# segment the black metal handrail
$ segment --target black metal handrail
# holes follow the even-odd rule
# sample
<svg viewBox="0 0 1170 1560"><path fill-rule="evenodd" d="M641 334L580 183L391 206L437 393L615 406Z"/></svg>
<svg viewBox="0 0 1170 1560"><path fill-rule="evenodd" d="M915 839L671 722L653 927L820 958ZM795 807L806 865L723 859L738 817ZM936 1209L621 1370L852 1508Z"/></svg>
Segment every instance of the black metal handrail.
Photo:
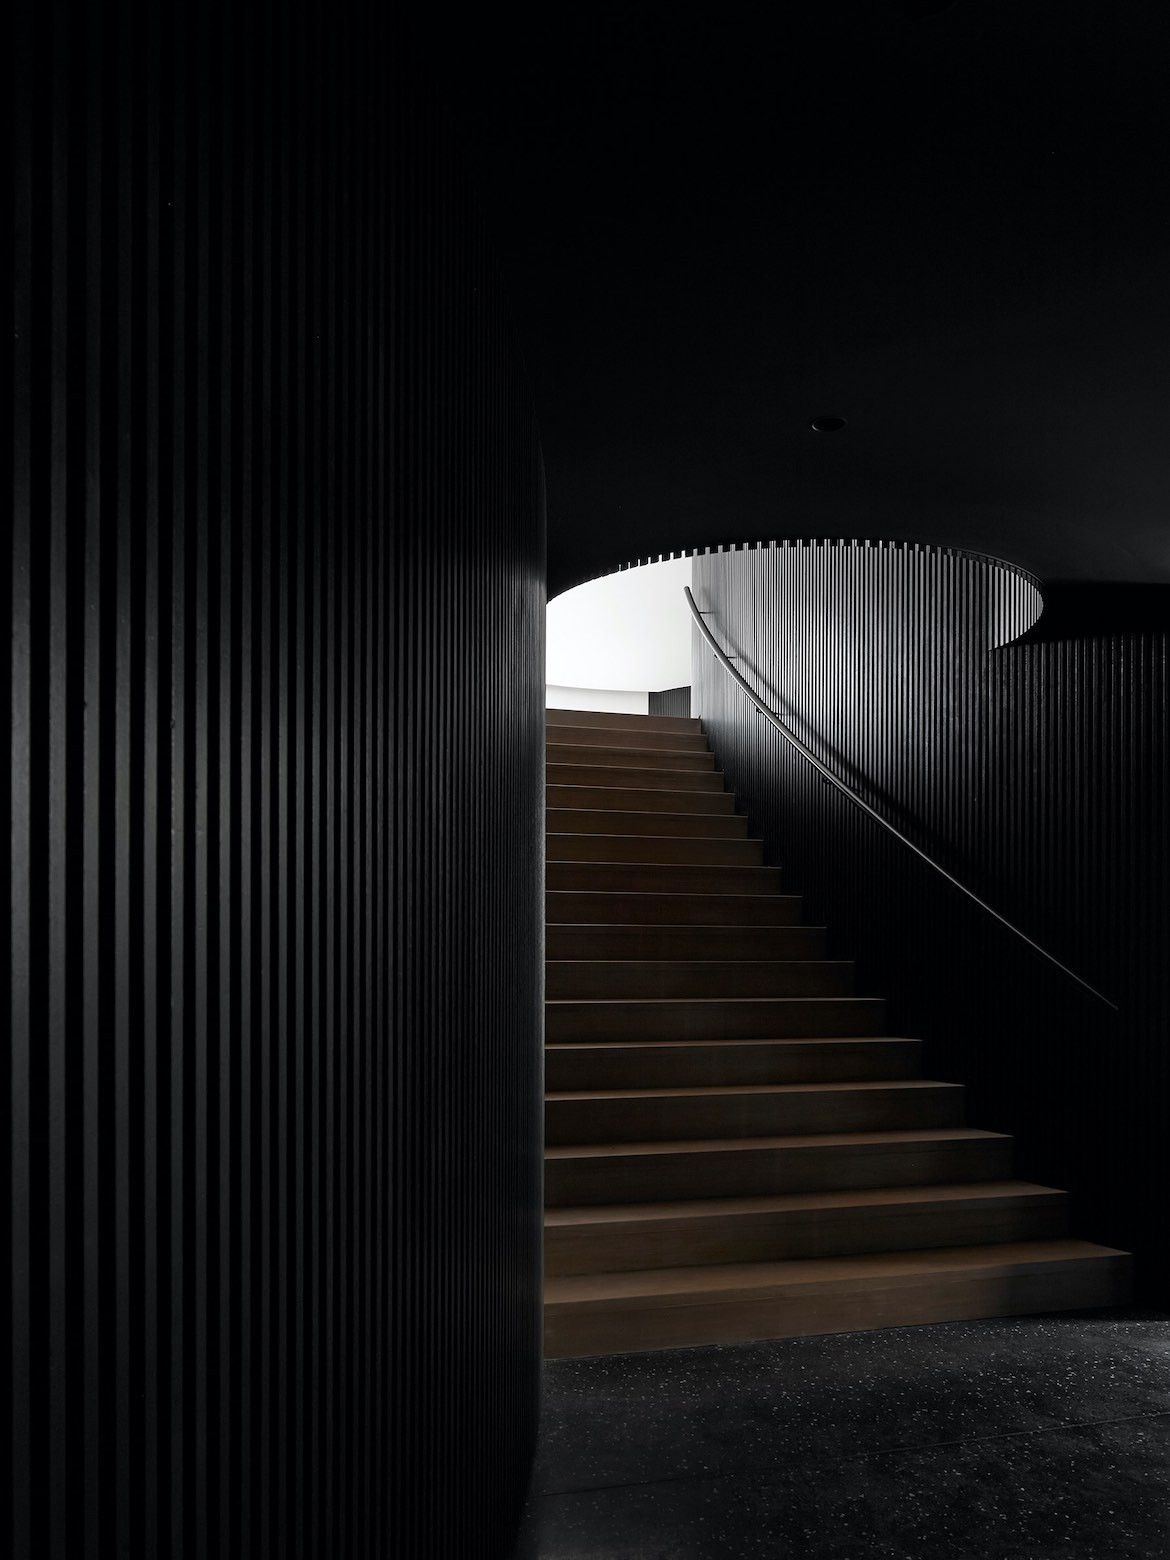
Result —
<svg viewBox="0 0 1170 1560"><path fill-rule="evenodd" d="M760 698L736 669L703 620L705 614L697 606L690 588L684 585L684 592L693 617L712 653L754 706L779 732L784 739L831 784L849 800L977 906L1094 997L1115 1012L1119 1011L1118 1006L984 901L903 834L828 768L781 720Z"/></svg>

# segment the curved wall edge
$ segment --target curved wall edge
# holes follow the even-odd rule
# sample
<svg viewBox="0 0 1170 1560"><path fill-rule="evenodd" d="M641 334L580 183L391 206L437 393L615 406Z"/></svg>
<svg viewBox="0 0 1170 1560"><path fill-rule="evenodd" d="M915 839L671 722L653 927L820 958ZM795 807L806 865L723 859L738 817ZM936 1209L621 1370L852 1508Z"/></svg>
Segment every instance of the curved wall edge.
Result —
<svg viewBox="0 0 1170 1560"><path fill-rule="evenodd" d="M801 551L764 548L703 553L695 558L693 592L711 627L767 703L880 813L990 904L1122 1007L1115 1017L953 890L824 782L757 713L694 633L693 702L731 787L790 890L804 894L804 920L828 926L833 954L857 960L858 992L888 998L888 1032L925 1038L931 1075L967 1084L971 1124L1018 1134L1018 1168L1026 1177L1073 1189L1075 1226L1082 1235L1136 1251L1146 1293L1170 1294L1170 1261L1149 1185L1170 1185L1170 1154L1157 1103L1170 1088L1170 975L1163 954L1170 937L1170 767L1167 672L1170 634L1160 599L1120 604L1112 626L1092 627L1070 607L1059 630L989 644L986 571L947 550ZM1019 590L1031 591L1031 577L1019 570Z"/></svg>
<svg viewBox="0 0 1170 1560"><path fill-rule="evenodd" d="M1003 558L965 548L889 538L839 538L828 536L779 538L704 546L625 561L589 578L596 581L610 575L679 559L693 559L742 553L800 550L847 550L863 552L872 550L963 558L1027 582L1036 597L1013 616L1013 625L1003 624L1002 631L1007 637L995 639L992 648L1029 631L1039 621L1044 609L1044 584L1037 576L1022 566ZM562 594L590 581L581 581L558 594Z"/></svg>
<svg viewBox="0 0 1170 1560"><path fill-rule="evenodd" d="M12 1436L3 1551L14 1556L501 1557L509 1553L536 1442L541 1362L545 517L537 426L481 211L403 45L394 6L250 3L134 7L51 0L16 17L15 427L10 449L14 522L0 545L0 585L14 618L0 638L0 687L13 727L0 775L14 824L0 836L0 874L12 880L0 990L13 1064L4 1070L9 1258L2 1290Z"/></svg>

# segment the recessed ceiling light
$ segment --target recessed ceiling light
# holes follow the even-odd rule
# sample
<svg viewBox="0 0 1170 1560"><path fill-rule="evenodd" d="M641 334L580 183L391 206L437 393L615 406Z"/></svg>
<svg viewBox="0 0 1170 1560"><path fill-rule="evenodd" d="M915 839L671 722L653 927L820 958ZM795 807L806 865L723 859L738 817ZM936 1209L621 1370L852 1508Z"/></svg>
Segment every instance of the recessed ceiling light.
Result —
<svg viewBox="0 0 1170 1560"><path fill-rule="evenodd" d="M839 432L847 426L847 420L837 415L823 414L812 419L809 425L814 431L823 432Z"/></svg>

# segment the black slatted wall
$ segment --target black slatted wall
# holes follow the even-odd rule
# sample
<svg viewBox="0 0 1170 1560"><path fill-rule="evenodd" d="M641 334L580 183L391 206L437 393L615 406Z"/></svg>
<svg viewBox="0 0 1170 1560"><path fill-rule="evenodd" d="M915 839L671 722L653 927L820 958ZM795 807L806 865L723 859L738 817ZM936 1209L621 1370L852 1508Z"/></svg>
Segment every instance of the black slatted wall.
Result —
<svg viewBox="0 0 1170 1560"><path fill-rule="evenodd" d="M3 545L3 600L15 616L0 642L12 744L1 774L14 821L0 844L11 879L2 1006L13 1052L2 1104L11 1135L5 1315L14 1454L3 1550L17 1557L471 1557L505 1553L529 1467L538 1409L543 777L544 520L539 445L482 225L383 5L22 6L11 77L16 93L15 436L3 446L15 522Z"/></svg>
<svg viewBox="0 0 1170 1560"><path fill-rule="evenodd" d="M1170 1143L1163 1120L1170 1079L1170 850L1170 799L1166 663L1170 624L1166 589L1052 588L1040 622L1016 640L1036 613L1028 578L968 556L924 547L830 542L780 544L695 557L693 591L711 629L761 696L830 767L901 831L1121 1008L1116 1016L971 906L824 782L755 711L694 634L694 703L730 784L766 841L766 860L784 865L787 885L806 894L805 919L828 924L834 953L859 959L860 991L889 997L890 1032L924 1036L933 1075L968 1083L972 1124L1019 1133L1018 1167L1028 1176L1073 1190L1078 1233L1136 1251L1146 1292L1170 1293L1170 1263L1163 1212L1170 1185Z"/></svg>
<svg viewBox="0 0 1170 1560"><path fill-rule="evenodd" d="M651 691L648 696L648 713L652 715L663 715L689 717L691 713L691 690L689 686L657 691Z"/></svg>

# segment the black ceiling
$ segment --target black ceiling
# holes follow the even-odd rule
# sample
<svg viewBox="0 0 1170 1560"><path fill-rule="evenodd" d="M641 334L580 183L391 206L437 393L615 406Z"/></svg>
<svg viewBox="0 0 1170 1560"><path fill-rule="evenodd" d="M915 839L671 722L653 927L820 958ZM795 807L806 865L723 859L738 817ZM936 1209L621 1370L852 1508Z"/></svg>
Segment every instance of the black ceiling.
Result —
<svg viewBox="0 0 1170 1560"><path fill-rule="evenodd" d="M434 55L461 143L486 192L533 378L548 476L550 593L628 559L709 543L791 535L902 537L970 547L1007 557L1049 579L1170 582L1170 12L1162 0L963 0L944 8L902 0L686 11L670 6L547 8L545 13L439 16ZM816 433L808 422L826 412L848 419L842 432Z"/></svg>

